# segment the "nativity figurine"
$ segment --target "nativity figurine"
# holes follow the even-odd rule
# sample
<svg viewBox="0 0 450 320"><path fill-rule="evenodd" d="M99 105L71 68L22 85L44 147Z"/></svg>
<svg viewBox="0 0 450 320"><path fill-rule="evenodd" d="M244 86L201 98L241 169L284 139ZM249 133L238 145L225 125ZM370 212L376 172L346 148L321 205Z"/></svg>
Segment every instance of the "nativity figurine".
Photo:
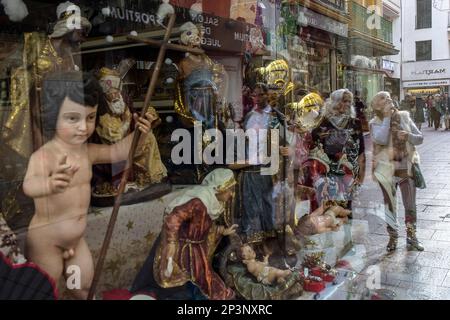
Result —
<svg viewBox="0 0 450 320"><path fill-rule="evenodd" d="M295 229L295 234L299 236L304 237L335 231L339 230L343 224L347 223L348 219L351 214L351 211L339 206L334 206L327 209L323 206L322 206L310 214L303 216L299 221Z"/></svg>
<svg viewBox="0 0 450 320"><path fill-rule="evenodd" d="M134 61L127 59L121 62L116 70L104 67L99 72L99 82L102 88L104 96L103 103L100 103L98 115L98 120L95 132L99 143L110 145L115 143L121 140L130 133L134 125L130 108L127 103L123 93L123 79L130 68L134 65ZM130 201L135 202L139 201L137 194L131 195L133 193L139 193L156 184L163 182L167 175L167 170L162 162L156 138L152 131L147 136L142 147L137 150L134 156L132 171L125 189L125 198L128 194L135 199ZM110 199L116 195L120 181L125 166L125 162L116 164L98 165L94 167L93 192L93 198L99 200L96 203L101 205L101 199ZM155 128L161 121L156 111L153 107L149 107L148 111L155 120L151 128ZM107 201L106 205L109 205L111 201Z"/></svg>
<svg viewBox="0 0 450 320"><path fill-rule="evenodd" d="M282 284L286 283L286 278L290 276L292 272L289 270L283 270L269 266L269 257L267 254L264 258L264 261L260 261L256 260L256 253L250 245L246 244L240 248L240 256L244 265L246 265L248 272L252 274L257 280L259 282L265 285Z"/></svg>
<svg viewBox="0 0 450 320"><path fill-rule="evenodd" d="M224 97L227 86L227 77L223 65L216 63L205 54L186 53L186 56L179 62L179 76L177 84L177 94L175 104L175 108L176 112L186 119L192 121L202 121L205 128L218 128L218 115L225 105ZM188 22L179 27L182 32L180 39L182 45L194 48L200 48L202 41L202 34L199 28L191 22Z"/></svg>
<svg viewBox="0 0 450 320"><path fill-rule="evenodd" d="M213 254L223 237L234 234L238 225L224 226L218 222L225 212L226 203L233 197L236 182L232 171L228 169L216 169L206 176L201 185L183 190L167 207L160 235L154 244L146 261L134 281L131 292L149 291L155 293L159 299L170 299L177 298L192 299L191 291L188 287L189 283L193 284L199 291L203 297L213 300L226 300L233 299L235 295L232 289L227 286L217 273L213 270L212 263Z"/></svg>
<svg viewBox="0 0 450 320"><path fill-rule="evenodd" d="M80 8L71 2L67 1L58 5L56 12L57 20L50 35L46 35L36 32L24 33L23 64L12 71L10 93L12 109L2 131L2 136L7 146L23 158L28 159L32 153L44 143L41 130L44 125L41 118L42 109L40 92L43 80L47 74L59 71L79 70L80 63L76 61L74 53L79 51L81 45L85 40L92 27L90 22L84 17L80 15ZM76 19L80 22L69 29L68 23Z"/></svg>

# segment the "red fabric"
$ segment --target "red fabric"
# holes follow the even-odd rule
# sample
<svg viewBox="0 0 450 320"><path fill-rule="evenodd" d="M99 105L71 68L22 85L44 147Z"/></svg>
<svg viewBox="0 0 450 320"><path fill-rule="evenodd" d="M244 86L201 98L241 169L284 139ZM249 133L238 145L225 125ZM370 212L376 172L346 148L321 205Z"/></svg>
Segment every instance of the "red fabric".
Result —
<svg viewBox="0 0 450 320"><path fill-rule="evenodd" d="M322 271L319 267L318 267L311 269L311 274L318 277L322 278L325 282L332 282L335 280L335 276L334 276Z"/></svg>
<svg viewBox="0 0 450 320"><path fill-rule="evenodd" d="M213 0L202 0L203 11L205 14L209 14L214 16L218 16L226 18L230 18L230 12L231 0L219 0L221 1ZM170 3L175 6L189 8L197 1L195 0L171 0Z"/></svg>
<svg viewBox="0 0 450 320"><path fill-rule="evenodd" d="M325 282L332 282L335 280L335 276L334 276L322 271L319 267L318 267L311 269L311 274L318 277L322 278Z"/></svg>
<svg viewBox="0 0 450 320"><path fill-rule="evenodd" d="M325 165L319 161L314 159L311 159L310 162L310 166L311 174L313 181L314 181L319 178L326 175L327 173L327 169Z"/></svg>
<svg viewBox="0 0 450 320"><path fill-rule="evenodd" d="M180 246L176 260L180 267L190 272L191 278L204 294L213 300L228 300L234 297L234 293L231 289L227 287L218 274L214 272L208 257L209 248L207 240L213 222L207 213L206 207L200 200L196 198L183 205L176 207L165 219L165 232L169 241L178 239ZM194 243L186 246L186 240Z"/></svg>
<svg viewBox="0 0 450 320"><path fill-rule="evenodd" d="M54 299L57 300L59 295L58 291L57 286L54 279L48 275L48 273L42 269L36 264L32 262L28 262L20 264L13 264L0 250L0 258L7 266L13 270L16 269L33 269L40 273L47 279L51 286ZM24 273L24 277L26 280L26 276Z"/></svg>
<svg viewBox="0 0 450 320"><path fill-rule="evenodd" d="M324 290L325 289L325 285L323 281L319 282L320 281L306 280L305 279L304 286L304 290L308 292L313 292L318 293Z"/></svg>
<svg viewBox="0 0 450 320"><path fill-rule="evenodd" d="M112 290L103 292L103 300L130 300L130 299L133 295L131 292L125 289L114 289Z"/></svg>
<svg viewBox="0 0 450 320"><path fill-rule="evenodd" d="M103 292L103 300L129 300L133 297L140 294L150 296L156 299L156 296L153 294L148 292L138 293L132 293L128 290L124 289L114 289L107 291Z"/></svg>
<svg viewBox="0 0 450 320"><path fill-rule="evenodd" d="M338 261L335 267L336 268L340 268L345 269L352 270L352 266L351 265L348 261L344 260L339 260L341 261Z"/></svg>
<svg viewBox="0 0 450 320"><path fill-rule="evenodd" d="M170 0L170 4L171 4L175 6L180 7L190 8L196 1L197 0Z"/></svg>

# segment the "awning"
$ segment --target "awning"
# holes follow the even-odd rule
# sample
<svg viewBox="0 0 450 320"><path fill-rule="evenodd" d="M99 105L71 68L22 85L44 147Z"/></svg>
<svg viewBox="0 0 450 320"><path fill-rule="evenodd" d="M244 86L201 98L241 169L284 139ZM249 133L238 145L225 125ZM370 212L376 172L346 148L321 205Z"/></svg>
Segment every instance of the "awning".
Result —
<svg viewBox="0 0 450 320"><path fill-rule="evenodd" d="M396 49L393 45L355 30L351 30L350 35L352 47L353 49L352 54L376 57L390 55L397 55L400 51Z"/></svg>
<svg viewBox="0 0 450 320"><path fill-rule="evenodd" d="M385 70L375 69L365 68L354 66L348 65L344 65L345 70L349 70L362 72L369 73L375 73L384 75L388 78L393 78L393 77L390 73Z"/></svg>

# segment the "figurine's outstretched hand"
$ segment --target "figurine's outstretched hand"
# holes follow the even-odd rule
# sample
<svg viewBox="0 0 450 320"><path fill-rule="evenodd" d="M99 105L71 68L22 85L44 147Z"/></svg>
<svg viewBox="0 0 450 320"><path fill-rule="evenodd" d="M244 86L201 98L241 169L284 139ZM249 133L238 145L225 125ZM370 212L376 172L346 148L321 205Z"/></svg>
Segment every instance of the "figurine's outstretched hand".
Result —
<svg viewBox="0 0 450 320"><path fill-rule="evenodd" d="M231 227L227 228L224 229L222 234L225 236L228 236L236 233L236 229L238 228L238 225L236 224L232 225Z"/></svg>
<svg viewBox="0 0 450 320"><path fill-rule="evenodd" d="M55 171L50 175L49 180L49 188L52 193L61 193L65 191L69 186L75 174L80 168L78 165L71 165L67 164L67 154L58 159L57 163L57 167Z"/></svg>

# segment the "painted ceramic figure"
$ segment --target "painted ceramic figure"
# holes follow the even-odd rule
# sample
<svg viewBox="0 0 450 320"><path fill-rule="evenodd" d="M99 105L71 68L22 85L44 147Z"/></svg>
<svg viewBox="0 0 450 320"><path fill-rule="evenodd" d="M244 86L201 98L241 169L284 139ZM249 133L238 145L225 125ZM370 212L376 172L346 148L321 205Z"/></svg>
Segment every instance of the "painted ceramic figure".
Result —
<svg viewBox="0 0 450 320"><path fill-rule="evenodd" d="M341 89L331 93L331 98L327 101L326 112L325 116L321 123L312 133L312 138L314 143L313 148L310 153L310 163L312 183L316 191L316 202L313 206L320 206L325 201L329 201L341 204L351 209L351 202L357 186L362 184L364 180L365 170L365 147L362 127L360 121L354 117L354 112L352 111L353 95L348 89Z"/></svg>
<svg viewBox="0 0 450 320"><path fill-rule="evenodd" d="M108 145L116 143L124 138L130 133L133 126L131 110L126 103L122 93L122 80L124 75L117 70L104 67L99 71L99 82L104 92L105 102L100 105L98 121L95 131L99 138L101 143ZM159 183L167 176L167 171L161 160L157 142L154 135L151 131L147 136L141 148L139 148L134 156L134 161L132 169L132 176L126 187L126 190L140 191L152 184ZM95 167L95 174L93 194L101 196L110 195L116 195L118 187L125 164L115 164L113 165L103 165ZM160 120L154 108L150 107L149 111L156 120L152 125L154 129Z"/></svg>
<svg viewBox="0 0 450 320"><path fill-rule="evenodd" d="M11 79L11 99L12 109L2 132L6 144L13 150L23 157L28 158L31 153L42 145L42 137L38 130L32 131L32 127L41 128L43 124L40 118L40 97L38 92L42 86L42 81L48 73L59 71L79 70L74 58L73 53L78 50L91 28L91 24L86 18L79 16L81 8L68 1L57 6L57 21L50 35L45 36L36 32L24 34L23 66L13 71ZM69 28L69 20L79 18L80 23L73 28Z"/></svg>
<svg viewBox="0 0 450 320"><path fill-rule="evenodd" d="M187 53L185 57L179 62L179 77L177 85L177 95L175 103L175 110L185 118L191 121L202 121L205 128L217 128L218 124L217 114L221 111L224 103L223 96L226 90L227 82L226 73L223 66L214 62L205 54L199 54ZM198 27L191 22L187 22L180 27L182 33L180 38L181 44L199 49L201 45L202 34Z"/></svg>
<svg viewBox="0 0 450 320"><path fill-rule="evenodd" d="M293 273L289 270L283 270L269 266L269 257L267 254L264 258L264 261L260 261L256 260L256 253L250 245L243 245L240 249L240 254L243 264L245 264L249 273L251 273L258 281L265 285L282 284L286 282L286 278L290 276Z"/></svg>
<svg viewBox="0 0 450 320"><path fill-rule="evenodd" d="M86 299L93 275L94 269L92 257L84 237L87 221L87 212L90 204L92 168L93 164L118 162L126 160L132 143L134 132L115 144L109 145L101 145L86 143L95 129L97 108L102 91L96 79L90 75L73 71L71 72L57 73L47 77L43 82L44 136L46 143L31 156L23 184L24 193L34 200L35 212L28 229L26 245L26 255L29 260L37 264L57 282L61 276L67 277L71 271L66 268L74 265L80 268L80 287L70 292L77 298ZM148 119L140 118L135 114L136 127L142 132L141 145L154 119L151 114L147 114Z"/></svg>
<svg viewBox="0 0 450 320"><path fill-rule="evenodd" d="M252 151L246 150L247 156L245 165L233 167L233 169L241 169L239 176L239 188L235 211L240 222L240 234L245 238L245 242L250 243L260 242L267 238L272 238L277 237L275 215L276 206L273 197L274 188L273 175L278 172L278 164L273 174L265 173L271 163L267 164L267 160L264 156L268 157L267 149L272 147L272 143L277 137L272 138L269 129L274 129L279 127L280 123L277 117L272 113L272 108L269 104L269 88L264 84L258 82L253 91L253 97L255 106L253 110L247 114L244 124L244 130L254 130L258 135L258 149Z"/></svg>
<svg viewBox="0 0 450 320"><path fill-rule="evenodd" d="M335 206L328 208L322 206L311 213L302 217L299 221L295 229L295 234L301 237L310 236L339 230L342 225L348 222L348 218L352 212L339 206Z"/></svg>
<svg viewBox="0 0 450 320"><path fill-rule="evenodd" d="M159 299L175 298L185 292L188 282L194 284L200 291L202 295L212 300L225 300L234 298L234 291L228 288L220 277L212 268L212 257L220 240L224 237L235 233L237 225L226 227L217 223L225 210L225 203L229 201L233 195L236 182L232 171L227 169L216 169L206 176L201 185L193 187L181 192L167 207L162 230L150 253L144 265L133 284L132 291L136 292L145 290L155 292ZM190 297L182 296L186 299Z"/></svg>

